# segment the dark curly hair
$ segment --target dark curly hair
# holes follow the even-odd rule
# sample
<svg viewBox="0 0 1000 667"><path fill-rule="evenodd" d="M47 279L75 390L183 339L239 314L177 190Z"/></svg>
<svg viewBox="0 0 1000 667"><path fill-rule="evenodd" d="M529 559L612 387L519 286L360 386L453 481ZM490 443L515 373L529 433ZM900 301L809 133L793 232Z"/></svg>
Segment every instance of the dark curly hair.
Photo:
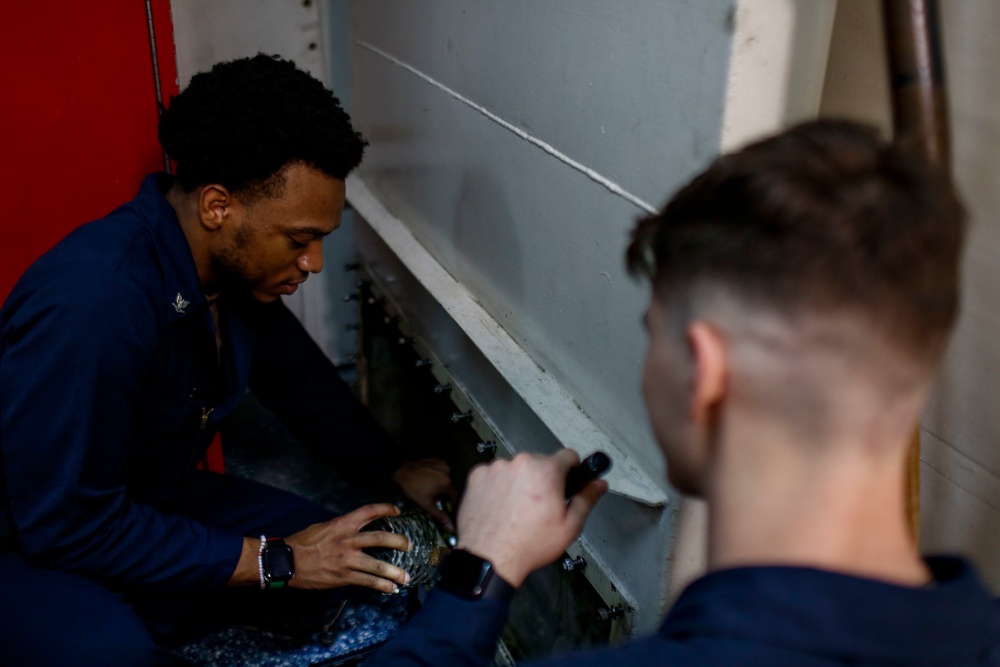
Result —
<svg viewBox="0 0 1000 667"><path fill-rule="evenodd" d="M190 191L202 185L217 183L243 195L274 194L275 177L288 164L304 163L342 181L360 163L367 141L353 129L349 117L334 94L313 77L279 56L260 55L217 64L209 71L197 74L180 94L171 98L170 105L161 115L158 135L163 148L176 163L176 181L183 190Z"/></svg>
<svg viewBox="0 0 1000 667"><path fill-rule="evenodd" d="M677 193L659 213L637 223L626 258L631 273L650 277L662 297L702 282L721 284L747 302L785 314L840 310L861 314L893 340L922 360L934 362L941 353L958 313L960 260L965 228L965 211L948 177L902 146L884 143L874 128L847 121L822 120L803 124L718 159Z"/></svg>

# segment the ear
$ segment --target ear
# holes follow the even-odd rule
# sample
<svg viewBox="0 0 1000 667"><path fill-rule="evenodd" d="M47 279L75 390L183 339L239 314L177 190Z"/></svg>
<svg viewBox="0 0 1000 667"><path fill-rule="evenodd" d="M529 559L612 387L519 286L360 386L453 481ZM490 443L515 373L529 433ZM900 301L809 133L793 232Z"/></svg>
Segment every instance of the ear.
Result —
<svg viewBox="0 0 1000 667"><path fill-rule="evenodd" d="M223 223L233 203L232 195L225 187L217 184L202 186L199 201L199 221L205 230L211 232L217 231Z"/></svg>
<svg viewBox="0 0 1000 667"><path fill-rule="evenodd" d="M703 321L695 321L688 326L687 340L693 363L693 370L690 412L691 420L697 423L704 421L716 406L723 401L727 391L729 366L728 351L725 339L719 331Z"/></svg>

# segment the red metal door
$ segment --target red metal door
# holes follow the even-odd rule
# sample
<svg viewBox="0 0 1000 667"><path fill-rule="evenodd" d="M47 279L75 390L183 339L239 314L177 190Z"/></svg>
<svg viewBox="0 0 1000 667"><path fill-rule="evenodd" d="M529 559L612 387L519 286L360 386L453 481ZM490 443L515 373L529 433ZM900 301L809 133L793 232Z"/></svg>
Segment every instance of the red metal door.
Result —
<svg viewBox="0 0 1000 667"><path fill-rule="evenodd" d="M145 173L164 170L164 158L157 141L157 81L164 100L177 92L176 62L169 0L92 0L85 2L58 0L54 2L7 2L0 9L0 146L3 168L0 180L0 303L29 264L74 228L109 211L133 197ZM155 38L157 58L154 65L151 32Z"/></svg>

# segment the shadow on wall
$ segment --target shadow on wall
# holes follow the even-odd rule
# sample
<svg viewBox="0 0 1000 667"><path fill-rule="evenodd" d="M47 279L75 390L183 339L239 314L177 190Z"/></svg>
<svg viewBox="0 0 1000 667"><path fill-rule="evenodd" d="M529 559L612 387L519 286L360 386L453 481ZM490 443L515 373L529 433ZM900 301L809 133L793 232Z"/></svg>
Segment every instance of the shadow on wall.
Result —
<svg viewBox="0 0 1000 667"><path fill-rule="evenodd" d="M484 213L491 220L512 220L516 212L506 205L504 193L491 172L461 167L422 165L420 169L400 168L381 168L364 171L364 181L397 217L406 221L409 229L434 258L472 293L502 326L512 315L502 303L523 303L526 287L523 278L523 259L514 224L483 224Z"/></svg>
<svg viewBox="0 0 1000 667"><path fill-rule="evenodd" d="M492 174L485 170L473 170L463 169L453 214L454 225L452 234L461 272L466 276L472 292L482 298L492 294L491 303L483 303L502 326L512 313L502 303L523 303L526 289L523 280L523 255L514 224L496 224L495 221L512 220L515 214L506 205L503 191ZM493 224L478 224L483 210L491 211L489 217ZM509 334L514 335L514 331L505 326Z"/></svg>

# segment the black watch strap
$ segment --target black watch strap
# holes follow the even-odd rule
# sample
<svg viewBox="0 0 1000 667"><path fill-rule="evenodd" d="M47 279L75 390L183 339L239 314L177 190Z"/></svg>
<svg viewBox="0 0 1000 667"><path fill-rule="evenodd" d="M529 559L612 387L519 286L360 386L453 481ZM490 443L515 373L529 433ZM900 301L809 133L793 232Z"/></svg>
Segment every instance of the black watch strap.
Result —
<svg viewBox="0 0 1000 667"><path fill-rule="evenodd" d="M463 549L455 549L446 556L439 567L436 581L439 588L465 599L498 599L509 601L515 591L514 587L497 574L490 562Z"/></svg>

